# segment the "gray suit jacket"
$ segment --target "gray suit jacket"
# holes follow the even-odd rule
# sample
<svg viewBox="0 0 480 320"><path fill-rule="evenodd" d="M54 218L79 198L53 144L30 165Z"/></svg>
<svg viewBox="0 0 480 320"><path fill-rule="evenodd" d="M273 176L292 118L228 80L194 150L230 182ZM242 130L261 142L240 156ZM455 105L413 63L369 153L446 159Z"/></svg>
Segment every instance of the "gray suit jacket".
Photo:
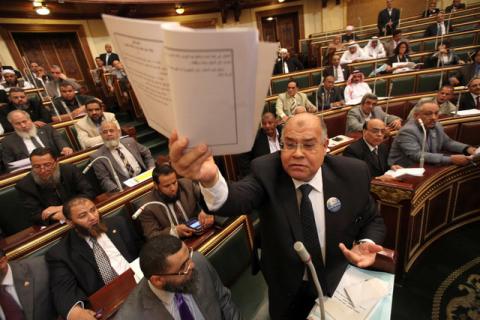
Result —
<svg viewBox="0 0 480 320"><path fill-rule="evenodd" d="M47 320L56 319L57 315L54 311L49 288L49 278L47 265L44 256L38 256L16 261L9 262L12 272L16 291L24 311L25 316L27 320Z"/></svg>
<svg viewBox="0 0 480 320"><path fill-rule="evenodd" d="M347 117L346 129L346 133L361 131L363 130L363 126L365 122L366 116L362 111L360 106L354 107L348 112ZM394 115L390 115L384 112L380 105L373 108L371 115L371 118L376 119L380 119L384 122L386 117L387 126L391 122L401 118Z"/></svg>
<svg viewBox="0 0 480 320"><path fill-rule="evenodd" d="M142 171L145 171L155 166L155 162L148 148L136 142L133 138L128 137L121 140L121 143L130 151L141 167ZM114 176L106 159L98 159L93 165L94 170L101 187L104 192L111 192L118 191L118 188L115 182ZM110 151L106 146L101 146L95 153L90 156L91 160L92 160L100 156L105 156L109 158L121 182L129 179L129 177L125 175L123 170L112 155Z"/></svg>
<svg viewBox="0 0 480 320"><path fill-rule="evenodd" d="M3 161L5 165L10 162L19 160L24 159L29 157L29 153L23 139L14 132L6 137L2 142L3 154ZM37 128L37 135L45 146L51 148L56 156L60 156L61 151L65 147L70 147L67 143L58 132L49 125Z"/></svg>
<svg viewBox="0 0 480 320"><path fill-rule="evenodd" d="M198 272L198 278L197 291L193 296L203 316L207 320L232 320L241 319L241 316L237 308L231 299L230 291L224 286L215 270L203 255L195 252L193 256L193 260L195 264L195 268ZM124 303L119 311L115 316L115 319L138 319L149 320L153 319L174 320L162 303L152 291L148 284L147 279L143 279L137 286Z"/></svg>
<svg viewBox="0 0 480 320"><path fill-rule="evenodd" d="M406 167L411 167L419 163L421 155L421 151L423 138L423 133L419 124L415 121L411 120L401 128L397 136L392 143L388 160L389 165L397 164ZM437 122L434 128L427 129L428 135L427 142L425 148L425 163L447 165L451 163L450 157L440 152L445 151L455 153L462 153L467 145L453 140L445 133L441 124Z"/></svg>
<svg viewBox="0 0 480 320"><path fill-rule="evenodd" d="M67 83L72 85L74 89L75 90L79 90L82 86L76 82L75 79L68 78L60 81L54 80L46 82L45 83L45 88L49 96L52 98L60 96L59 90L61 90L59 88L62 83Z"/></svg>

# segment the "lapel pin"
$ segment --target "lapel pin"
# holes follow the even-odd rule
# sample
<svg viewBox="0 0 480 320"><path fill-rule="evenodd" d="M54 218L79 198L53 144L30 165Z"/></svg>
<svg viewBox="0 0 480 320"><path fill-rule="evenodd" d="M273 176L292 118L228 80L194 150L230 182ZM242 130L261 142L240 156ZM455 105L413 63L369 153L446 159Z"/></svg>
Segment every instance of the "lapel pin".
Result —
<svg viewBox="0 0 480 320"><path fill-rule="evenodd" d="M340 210L341 208L341 203L339 199L335 197L332 197L328 199L326 203L327 209L332 212L336 212Z"/></svg>
<svg viewBox="0 0 480 320"><path fill-rule="evenodd" d="M112 231L113 234L117 233L117 231L118 230L114 229Z"/></svg>
<svg viewBox="0 0 480 320"><path fill-rule="evenodd" d="M28 287L30 284L30 282L29 281L25 281L24 283L24 287Z"/></svg>

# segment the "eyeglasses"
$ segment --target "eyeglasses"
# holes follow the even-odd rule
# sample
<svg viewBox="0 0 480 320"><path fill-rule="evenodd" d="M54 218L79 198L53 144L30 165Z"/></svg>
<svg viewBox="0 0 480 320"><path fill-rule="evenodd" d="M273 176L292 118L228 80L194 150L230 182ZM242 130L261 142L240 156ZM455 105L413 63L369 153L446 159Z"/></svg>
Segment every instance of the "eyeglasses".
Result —
<svg viewBox="0 0 480 320"><path fill-rule="evenodd" d="M55 164L55 162L48 162L50 163L40 164L32 165L32 169L37 170L39 170L43 168L43 169L47 169L47 170L52 168Z"/></svg>
<svg viewBox="0 0 480 320"><path fill-rule="evenodd" d="M190 271L192 263L193 252L193 248L191 247L188 248L189 252L189 255L187 260L183 263L178 272L174 273L156 274L159 276L175 276L179 275L182 276L187 275Z"/></svg>
<svg viewBox="0 0 480 320"><path fill-rule="evenodd" d="M303 151L307 151L311 152L315 151L318 144L317 142L295 143L297 142L281 142L280 145L281 150L288 151L295 151L300 147Z"/></svg>

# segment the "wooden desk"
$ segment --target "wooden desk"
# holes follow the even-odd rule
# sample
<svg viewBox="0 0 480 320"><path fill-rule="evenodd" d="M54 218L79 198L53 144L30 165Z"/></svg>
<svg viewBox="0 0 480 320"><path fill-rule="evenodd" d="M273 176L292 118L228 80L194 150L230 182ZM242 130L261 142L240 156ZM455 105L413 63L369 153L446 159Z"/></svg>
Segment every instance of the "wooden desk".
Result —
<svg viewBox="0 0 480 320"><path fill-rule="evenodd" d="M463 167L453 166L441 167L425 166L426 171L424 177L417 177L407 176L401 181L392 183L373 180L371 186L371 192L378 202L379 208L387 227L387 235L384 245L397 251L397 275L408 272L419 256L435 241L447 233L464 225L480 220L480 197L476 196L480 185L480 161L476 161L476 166L470 165Z"/></svg>

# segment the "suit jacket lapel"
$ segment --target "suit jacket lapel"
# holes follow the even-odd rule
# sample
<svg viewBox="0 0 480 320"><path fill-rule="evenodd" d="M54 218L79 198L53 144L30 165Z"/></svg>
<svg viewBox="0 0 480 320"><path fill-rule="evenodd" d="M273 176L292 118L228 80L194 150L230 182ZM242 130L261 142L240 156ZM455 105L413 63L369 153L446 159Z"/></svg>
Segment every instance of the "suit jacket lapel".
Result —
<svg viewBox="0 0 480 320"><path fill-rule="evenodd" d="M284 210L287 214L287 218L289 222L289 225L295 241L303 241L303 236L300 217L299 208L296 196L296 192L295 187L291 178L282 170L279 179L277 186L279 194L279 205L282 205Z"/></svg>
<svg viewBox="0 0 480 320"><path fill-rule="evenodd" d="M17 294L23 309L25 315L27 319L33 319L34 297L34 282L28 269L27 265L18 264L13 267L13 263L11 267L12 270L15 287Z"/></svg>
<svg viewBox="0 0 480 320"><path fill-rule="evenodd" d="M79 235L77 233L73 228L70 232L71 232L71 240L72 250L74 254L78 254L96 270L98 270L97 264L91 248L87 243L85 239L84 239Z"/></svg>
<svg viewBox="0 0 480 320"><path fill-rule="evenodd" d="M104 148L103 153L103 155L109 158L111 162L113 167L117 173L119 177L120 181L122 181L127 179L129 178L125 176L124 171L120 166L113 156L109 149L105 147L102 148Z"/></svg>
<svg viewBox="0 0 480 320"><path fill-rule="evenodd" d="M142 158L139 152L137 152L136 147L131 145L130 141L126 140L128 141L121 142L129 151L137 161L140 166L143 169L141 170L146 170L146 168Z"/></svg>
<svg viewBox="0 0 480 320"><path fill-rule="evenodd" d="M368 146L364 140L365 139L361 139L362 141L362 146L364 150L364 151L367 155L367 157L368 163L378 170L383 170L381 167L381 163L380 148L378 148L378 164L377 162L374 158L373 153Z"/></svg>
<svg viewBox="0 0 480 320"><path fill-rule="evenodd" d="M109 238L115 246L117 249L127 261L131 261L135 257L130 257L130 254L127 247L122 239L122 236L118 228L113 227L109 226L107 232L107 234Z"/></svg>
<svg viewBox="0 0 480 320"><path fill-rule="evenodd" d="M146 319L152 319L156 318L158 319L173 320L173 318L167 310L163 304L152 291L149 287L147 280L145 278L137 285L141 287L139 297L141 296L144 309L144 315ZM148 317L151 315L153 317Z"/></svg>
<svg viewBox="0 0 480 320"><path fill-rule="evenodd" d="M21 154L28 158L29 154L29 153L24 141L23 140L19 135L15 133L13 136L15 137L17 141L13 144L20 147L19 148L21 152Z"/></svg>
<svg viewBox="0 0 480 320"><path fill-rule="evenodd" d="M52 147L48 138L46 135L46 133L42 128L38 128L37 133L37 135L42 142L45 146L46 147Z"/></svg>

